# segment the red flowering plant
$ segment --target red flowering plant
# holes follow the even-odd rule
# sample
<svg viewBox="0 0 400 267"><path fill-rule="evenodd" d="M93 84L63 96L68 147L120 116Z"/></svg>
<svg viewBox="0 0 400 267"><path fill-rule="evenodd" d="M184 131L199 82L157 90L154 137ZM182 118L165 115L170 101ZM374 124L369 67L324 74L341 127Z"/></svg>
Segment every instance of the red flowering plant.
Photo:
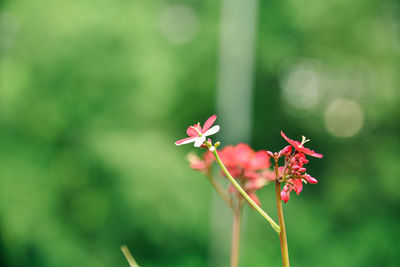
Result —
<svg viewBox="0 0 400 267"><path fill-rule="evenodd" d="M273 158L276 163L278 162L279 158L284 157L285 161L284 166L276 167L276 178L278 182L284 184L280 194L282 200L286 203L289 201L290 196L290 192L293 190L299 195L303 188L303 182L306 183L315 184L319 182L310 175L306 173L307 169L303 166L310 161L306 158L306 154L307 155L319 158L323 158L323 155L304 147L304 144L309 141L306 137L302 136L302 142L295 141L289 138L281 131L282 137L291 145L287 146L278 153L273 153L268 150L268 154ZM292 146L294 149L292 154Z"/></svg>
<svg viewBox="0 0 400 267"><path fill-rule="evenodd" d="M304 147L304 144L309 141L306 137L302 136L302 142L295 141L289 138L281 131L281 135L290 145L284 147L281 151L273 153L268 150L268 154L274 159L275 184L277 205L280 229L280 236L281 250L283 266L289 266L289 261L287 240L282 205L281 199L286 203L289 201L291 191L295 191L298 196L303 188L303 183L315 184L319 182L316 179L306 173L306 169L304 165L310 161L306 157L306 155L318 158L322 158L324 156L308 148ZM284 157L284 165L279 167L279 159ZM283 183L283 188L280 187Z"/></svg>
<svg viewBox="0 0 400 267"><path fill-rule="evenodd" d="M218 117L213 114L205 123L203 127L198 123L188 127L186 131L189 137L176 141L176 146L195 142L193 146L208 150L200 157L193 154L188 155L190 167L206 175L217 192L233 211L234 216L231 258L231 266L236 267L238 263L238 259L240 228L240 221L242 204L246 201L261 215L262 215L279 235L280 239L283 267L289 266L289 260L285 227L283 215L282 200L287 204L292 190L299 194L302 190L304 182L314 184L318 181L308 174L304 166L308 161L305 155L322 158L322 154L317 153L303 146L308 141L304 136L301 143L288 138L281 132L282 137L291 144L278 152L273 153L269 151L255 151L246 144L240 143L235 146L229 145L218 152L219 141L213 144L211 139L205 139L218 132L220 128L218 125L212 126ZM275 180L276 197L279 221L279 226L260 206L260 202L256 194L257 191ZM221 175L229 179L230 183L229 188L223 188L214 177L212 169L214 161L218 164L222 171ZM270 157L275 161L274 170L271 171ZM284 158L284 166L279 166L279 158Z"/></svg>

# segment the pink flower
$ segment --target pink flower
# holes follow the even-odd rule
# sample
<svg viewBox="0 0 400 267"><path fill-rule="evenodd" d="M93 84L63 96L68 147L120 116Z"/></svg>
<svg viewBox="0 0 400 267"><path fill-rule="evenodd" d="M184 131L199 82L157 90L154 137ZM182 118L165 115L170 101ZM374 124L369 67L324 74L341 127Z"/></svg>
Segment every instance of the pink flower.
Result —
<svg viewBox="0 0 400 267"><path fill-rule="evenodd" d="M251 180L256 178L261 175L258 171L269 168L270 166L270 157L266 151L259 151L255 152L249 145L240 143L235 146L228 146L223 149L220 153L220 157L222 161L227 168L233 177L238 178L243 177Z"/></svg>
<svg viewBox="0 0 400 267"><path fill-rule="evenodd" d="M214 158L214 157L212 153L213 152L207 151L203 154L203 158L201 158L196 155L192 153L188 154L189 165L191 169L197 170L202 173L206 175L210 173Z"/></svg>
<svg viewBox="0 0 400 267"><path fill-rule="evenodd" d="M270 166L270 157L266 151L255 151L246 144L241 143L235 146L227 146L219 152L219 156L229 172L237 181L251 198L259 205L259 200L255 192L276 179L273 173L269 168ZM202 157L197 156L194 154L189 154L188 157L191 169L197 170L206 175L211 174L212 163L216 160L213 154L210 150L205 152ZM189 127L188 132L189 136L191 134L192 128L201 133L207 133L213 122L215 121L216 117L212 116L205 124L204 128L201 128L199 124ZM241 199L241 195L231 183L228 188L228 192ZM178 145L186 142L189 138L178 141Z"/></svg>
<svg viewBox="0 0 400 267"><path fill-rule="evenodd" d="M252 178L254 179L249 179L246 183L245 190L248 191L255 191L260 189L270 182L271 180L268 179L268 177L261 175L257 175L259 176Z"/></svg>
<svg viewBox="0 0 400 267"><path fill-rule="evenodd" d="M186 144L194 142L194 147L199 147L203 144L206 139L206 137L212 135L216 133L221 129L218 125L211 127L217 118L217 115L213 115L209 118L208 118L203 127L200 126L200 122L192 126L189 126L186 131L189 137L176 141L175 144L179 146L180 145Z"/></svg>
<svg viewBox="0 0 400 267"><path fill-rule="evenodd" d="M290 144L294 147L296 151L301 152L308 155L319 158L321 158L324 156L321 154L319 154L314 151L304 147L304 143L305 143L310 140L307 140L303 135L303 139L301 143L297 141L295 141L289 138L281 131L281 136Z"/></svg>
<svg viewBox="0 0 400 267"><path fill-rule="evenodd" d="M229 172L238 182L254 201L259 205L259 200L255 192L263 187L275 179L273 172L269 169L270 165L270 158L267 151L258 151L256 152L247 144L240 143L235 146L227 146L219 153L221 160L227 168ZM236 193L240 196L234 187L230 186L229 192Z"/></svg>

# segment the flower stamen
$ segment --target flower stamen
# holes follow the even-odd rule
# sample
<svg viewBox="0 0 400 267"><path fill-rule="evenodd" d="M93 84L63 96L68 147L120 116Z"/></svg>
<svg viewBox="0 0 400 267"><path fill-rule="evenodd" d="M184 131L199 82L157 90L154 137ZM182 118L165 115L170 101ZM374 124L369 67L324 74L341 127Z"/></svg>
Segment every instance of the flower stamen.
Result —
<svg viewBox="0 0 400 267"><path fill-rule="evenodd" d="M302 134L302 143L301 141L300 147L304 147L302 146L307 142L311 140L309 139L308 139L304 136Z"/></svg>
<svg viewBox="0 0 400 267"><path fill-rule="evenodd" d="M194 129L198 134L199 138L200 137L204 134L201 132L201 128L200 123L199 121L195 126L190 126L190 128Z"/></svg>

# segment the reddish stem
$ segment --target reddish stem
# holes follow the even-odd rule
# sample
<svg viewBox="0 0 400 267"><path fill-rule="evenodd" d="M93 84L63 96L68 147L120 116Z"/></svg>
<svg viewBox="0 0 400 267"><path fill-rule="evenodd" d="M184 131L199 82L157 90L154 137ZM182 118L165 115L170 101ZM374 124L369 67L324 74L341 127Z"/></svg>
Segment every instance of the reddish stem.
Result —
<svg viewBox="0 0 400 267"><path fill-rule="evenodd" d="M283 267L290 267L289 259L288 250L287 238L285 225L283 212L281 196L280 194L281 190L281 185L279 181L278 180L279 177L278 164L277 160L275 160L275 174L276 178L275 183L276 198L277 204L277 208L279 220L280 232L279 234L280 240L281 251Z"/></svg>

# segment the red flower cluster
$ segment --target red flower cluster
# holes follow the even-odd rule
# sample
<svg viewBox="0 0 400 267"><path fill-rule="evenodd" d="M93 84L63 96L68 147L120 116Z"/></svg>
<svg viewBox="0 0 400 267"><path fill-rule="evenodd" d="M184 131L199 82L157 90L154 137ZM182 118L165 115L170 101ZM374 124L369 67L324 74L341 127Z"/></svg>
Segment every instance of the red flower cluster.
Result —
<svg viewBox="0 0 400 267"><path fill-rule="evenodd" d="M258 151L256 152L246 144L241 143L235 146L227 146L219 152L219 156L231 175L237 180L252 199L259 205L259 200L255 192L265 186L266 184L275 179L273 172L269 169L270 165L270 157L266 151ZM197 170L204 174L209 175L211 171L212 164L215 159L211 151L206 151L201 158L193 154L189 154L188 158L191 169ZM231 184L229 191L231 193L237 192ZM239 193L238 197L242 197Z"/></svg>
<svg viewBox="0 0 400 267"><path fill-rule="evenodd" d="M293 189L299 195L303 188L303 182L314 184L319 182L314 178L306 173L306 168L303 166L310 161L306 159L306 155L307 155L319 158L323 158L323 154L319 154L314 151L304 147L304 145L308 140L303 136L302 142L295 141L290 139L282 132L281 133L282 137L291 145L286 147L277 153L268 152L268 154L274 158L276 163L280 157L285 156L285 165L278 168L278 181L285 184L281 191L281 198L286 204L290 197L290 193ZM292 154L292 145L295 151Z"/></svg>

